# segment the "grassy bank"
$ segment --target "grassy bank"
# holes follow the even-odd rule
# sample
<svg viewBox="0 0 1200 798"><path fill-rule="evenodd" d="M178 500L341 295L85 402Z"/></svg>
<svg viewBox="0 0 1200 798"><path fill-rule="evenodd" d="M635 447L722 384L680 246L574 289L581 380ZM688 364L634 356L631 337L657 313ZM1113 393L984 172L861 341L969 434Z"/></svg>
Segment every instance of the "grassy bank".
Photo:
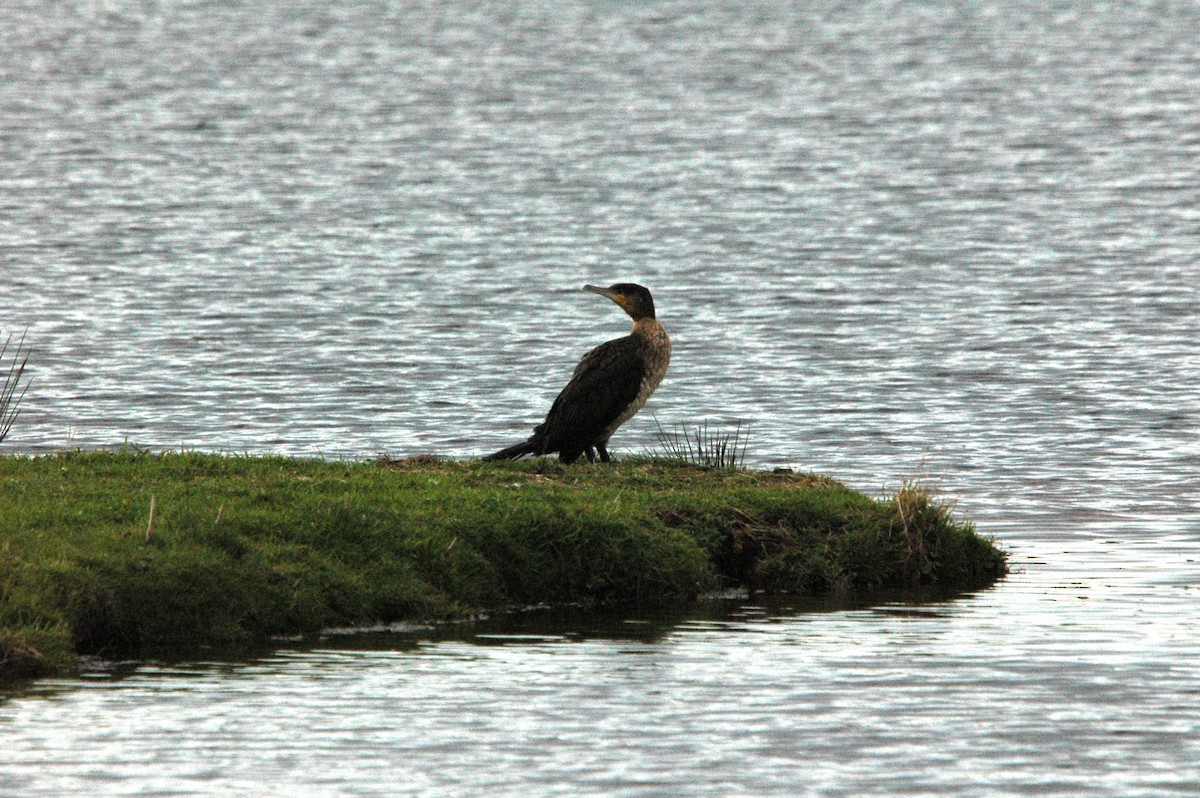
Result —
<svg viewBox="0 0 1200 798"><path fill-rule="evenodd" d="M38 458L0 457L0 679L71 671L79 654L119 655L165 647L262 641L272 635L312 634L324 627L369 622L463 617L476 611L541 603L655 601L690 597L724 587L815 593L931 584L964 588L985 585L1005 572L1004 556L918 488L879 502L825 478L787 473L710 470L662 460L627 460L618 464L561 466L551 459L486 465L478 461L332 462L283 458L125 452L65 454Z"/></svg>

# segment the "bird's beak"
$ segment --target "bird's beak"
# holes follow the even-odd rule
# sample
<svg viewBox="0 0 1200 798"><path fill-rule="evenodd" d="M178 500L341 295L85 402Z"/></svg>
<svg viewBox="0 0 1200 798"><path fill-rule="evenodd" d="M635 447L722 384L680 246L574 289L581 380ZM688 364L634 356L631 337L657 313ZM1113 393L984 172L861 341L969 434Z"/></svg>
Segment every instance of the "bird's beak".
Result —
<svg viewBox="0 0 1200 798"><path fill-rule="evenodd" d="M606 297L620 305L622 304L623 295L620 294L609 289L591 285L585 285L583 290L590 292Z"/></svg>

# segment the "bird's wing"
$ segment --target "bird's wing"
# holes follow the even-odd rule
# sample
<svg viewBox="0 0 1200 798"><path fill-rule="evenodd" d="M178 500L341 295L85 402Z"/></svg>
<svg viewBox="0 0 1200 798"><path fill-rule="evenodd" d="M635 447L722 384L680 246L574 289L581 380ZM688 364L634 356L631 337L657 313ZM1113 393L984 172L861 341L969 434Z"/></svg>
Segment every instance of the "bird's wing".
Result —
<svg viewBox="0 0 1200 798"><path fill-rule="evenodd" d="M622 413L637 396L644 376L644 362L636 340L630 335L598 346L585 354L576 368L570 381L558 396L546 418L543 431L558 446L577 441L581 448L593 445L597 436Z"/></svg>

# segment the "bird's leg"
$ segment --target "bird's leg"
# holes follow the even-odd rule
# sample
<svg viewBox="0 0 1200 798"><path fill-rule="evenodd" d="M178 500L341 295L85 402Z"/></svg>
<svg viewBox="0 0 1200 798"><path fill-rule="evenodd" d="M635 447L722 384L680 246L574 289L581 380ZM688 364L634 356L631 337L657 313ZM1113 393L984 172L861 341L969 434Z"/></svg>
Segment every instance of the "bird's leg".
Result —
<svg viewBox="0 0 1200 798"><path fill-rule="evenodd" d="M606 463L612 461L606 447L607 440L596 445L596 449L598 450L600 456L601 462Z"/></svg>

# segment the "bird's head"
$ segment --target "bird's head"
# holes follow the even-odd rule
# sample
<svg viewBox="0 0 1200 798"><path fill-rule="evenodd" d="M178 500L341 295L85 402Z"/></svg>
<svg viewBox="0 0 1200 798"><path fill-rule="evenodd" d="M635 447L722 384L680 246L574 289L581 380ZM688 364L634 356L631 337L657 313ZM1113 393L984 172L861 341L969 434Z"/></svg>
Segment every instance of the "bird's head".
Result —
<svg viewBox="0 0 1200 798"><path fill-rule="evenodd" d="M603 288L591 285L585 285L584 290L604 296L612 300L618 305L635 321L645 318L655 318L654 304L650 291L641 285L630 283L617 283L607 288Z"/></svg>

